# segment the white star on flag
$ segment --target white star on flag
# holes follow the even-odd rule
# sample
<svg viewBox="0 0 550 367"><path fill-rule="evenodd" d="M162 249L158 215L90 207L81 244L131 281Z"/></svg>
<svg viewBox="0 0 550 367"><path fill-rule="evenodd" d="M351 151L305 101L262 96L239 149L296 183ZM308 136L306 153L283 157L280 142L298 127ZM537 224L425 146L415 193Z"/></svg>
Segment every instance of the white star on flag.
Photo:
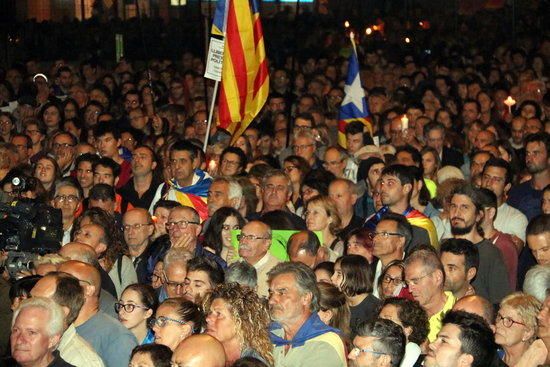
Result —
<svg viewBox="0 0 550 367"><path fill-rule="evenodd" d="M345 90L345 97L342 103L342 106L352 102L361 113L364 113L363 106L363 99L365 96L364 91L361 85L359 74L356 75L351 85L345 85L344 92Z"/></svg>

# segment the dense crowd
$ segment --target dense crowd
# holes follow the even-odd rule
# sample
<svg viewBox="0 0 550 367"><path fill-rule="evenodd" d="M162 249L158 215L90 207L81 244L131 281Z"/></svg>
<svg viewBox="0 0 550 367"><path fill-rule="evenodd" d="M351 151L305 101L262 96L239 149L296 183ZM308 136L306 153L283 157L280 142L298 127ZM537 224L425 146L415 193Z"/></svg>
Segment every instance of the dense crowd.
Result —
<svg viewBox="0 0 550 367"><path fill-rule="evenodd" d="M262 111L241 136L234 136L214 122L207 130L212 83L203 78L205 60L187 51L177 60L153 58L142 69L126 58L111 67L98 57L76 63L59 58L52 63L31 59L0 71L0 195L2 224L14 219L14 201L58 209L59 244L54 252L34 257L29 267L10 274L8 249L1 254L6 266L0 285L0 366L162 366L306 366L468 367L550 365L550 83L550 38L542 36L523 37L522 48L499 43L484 48L438 44L438 54L426 59L425 50L406 48L399 52L381 42L358 41L361 78L370 111L369 126L359 120L345 124L346 147L338 144L338 110L347 101L345 85L350 48L341 33L339 39L319 46L325 52L270 65L270 94Z"/></svg>

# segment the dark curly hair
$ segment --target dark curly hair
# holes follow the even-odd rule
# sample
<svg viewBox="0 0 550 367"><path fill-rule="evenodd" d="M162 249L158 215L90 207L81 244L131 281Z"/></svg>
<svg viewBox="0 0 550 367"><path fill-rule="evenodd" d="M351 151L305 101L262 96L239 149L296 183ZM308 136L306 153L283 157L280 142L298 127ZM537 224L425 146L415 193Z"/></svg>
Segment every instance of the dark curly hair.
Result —
<svg viewBox="0 0 550 367"><path fill-rule="evenodd" d="M382 306L382 308L388 305L396 306L399 319L404 328L410 327L412 331L407 340L415 343L420 346L427 338L429 331L429 327L428 316L426 312L417 301L402 298L392 297L385 300Z"/></svg>
<svg viewBox="0 0 550 367"><path fill-rule="evenodd" d="M79 217L75 220L71 234L71 239L74 238L75 233L80 229L82 221L87 217L91 223L101 226L104 231L104 240L107 245L107 249L104 254L99 256L104 260L105 271L109 272L116 261L119 255L124 255L129 256L129 250L123 236L122 230L117 225L113 216L107 212L100 208L89 208Z"/></svg>

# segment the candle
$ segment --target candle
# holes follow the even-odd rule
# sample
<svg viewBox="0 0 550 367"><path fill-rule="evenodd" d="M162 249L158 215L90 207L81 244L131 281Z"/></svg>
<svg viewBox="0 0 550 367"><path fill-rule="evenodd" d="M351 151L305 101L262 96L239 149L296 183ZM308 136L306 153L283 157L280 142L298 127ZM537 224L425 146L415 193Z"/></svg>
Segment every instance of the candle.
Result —
<svg viewBox="0 0 550 367"><path fill-rule="evenodd" d="M516 101L511 97L513 96L508 96L504 102L504 104L508 106L510 115L512 113L510 108L516 104Z"/></svg>
<svg viewBox="0 0 550 367"><path fill-rule="evenodd" d="M371 35L373 30L369 27L366 28L366 33L367 35Z"/></svg>
<svg viewBox="0 0 550 367"><path fill-rule="evenodd" d="M405 115L403 115L401 119L402 127L402 131L404 131L408 129L408 125L409 121L408 117Z"/></svg>
<svg viewBox="0 0 550 367"><path fill-rule="evenodd" d="M350 32L350 37L353 42L354 38L354 32L352 32L354 31Z"/></svg>
<svg viewBox="0 0 550 367"><path fill-rule="evenodd" d="M347 19L344 23L345 28L349 28L350 26L349 20L348 22Z"/></svg>
<svg viewBox="0 0 550 367"><path fill-rule="evenodd" d="M208 167L208 171L210 174L214 174L217 166L216 162L213 158L212 160L210 160Z"/></svg>

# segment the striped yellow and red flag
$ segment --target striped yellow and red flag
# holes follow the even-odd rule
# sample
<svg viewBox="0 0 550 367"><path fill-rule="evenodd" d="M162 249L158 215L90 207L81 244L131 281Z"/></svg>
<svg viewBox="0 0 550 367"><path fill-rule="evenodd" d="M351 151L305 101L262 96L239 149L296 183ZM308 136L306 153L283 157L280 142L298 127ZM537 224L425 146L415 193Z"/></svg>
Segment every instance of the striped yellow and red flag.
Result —
<svg viewBox="0 0 550 367"><path fill-rule="evenodd" d="M259 8L256 0L218 0L212 31L215 34L221 34L225 35L221 85L218 102L218 125L233 134L233 142L240 136L260 111L266 102L269 92L269 79L263 32L259 14Z"/></svg>

